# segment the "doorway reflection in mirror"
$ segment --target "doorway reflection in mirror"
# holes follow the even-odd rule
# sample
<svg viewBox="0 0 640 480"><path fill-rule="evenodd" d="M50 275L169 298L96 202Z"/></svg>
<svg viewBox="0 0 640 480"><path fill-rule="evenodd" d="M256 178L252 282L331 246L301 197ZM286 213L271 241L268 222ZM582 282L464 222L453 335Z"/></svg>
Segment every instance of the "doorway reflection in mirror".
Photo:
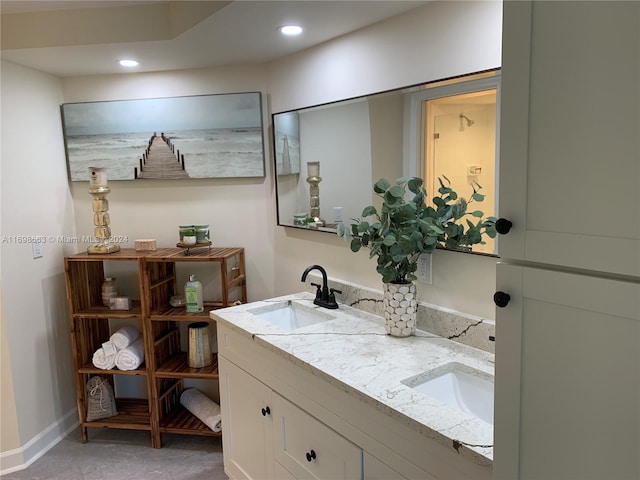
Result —
<svg viewBox="0 0 640 480"><path fill-rule="evenodd" d="M496 145L497 123L497 88L481 88L481 89L448 95L440 95L425 101L426 123L423 131L425 148L424 165L428 190L430 198L437 193L439 186L437 179L444 176L450 179L452 188L458 191L467 191L468 187L476 183L482 186L482 193L485 197L481 209L487 216L495 216L496 188ZM474 245L473 251L491 254L495 253L495 243L493 239L487 239L484 245Z"/></svg>

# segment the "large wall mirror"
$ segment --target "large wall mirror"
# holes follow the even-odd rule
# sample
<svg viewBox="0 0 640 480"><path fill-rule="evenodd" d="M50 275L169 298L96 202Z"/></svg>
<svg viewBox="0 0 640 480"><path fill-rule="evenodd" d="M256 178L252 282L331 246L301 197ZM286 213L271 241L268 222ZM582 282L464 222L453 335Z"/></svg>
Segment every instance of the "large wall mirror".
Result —
<svg viewBox="0 0 640 480"><path fill-rule="evenodd" d="M494 70L461 77L422 84L337 102L272 114L278 225L334 233L338 222L350 223L352 219L361 217L362 208L378 202L371 188L379 178L394 179L403 176L419 176L424 178L429 196L436 190L437 177L446 176L461 196L469 196L472 181L481 185L486 200L476 206L488 216L495 215L497 204L496 185L498 153L499 70ZM495 254L495 245L490 240L486 245L474 246L474 252Z"/></svg>

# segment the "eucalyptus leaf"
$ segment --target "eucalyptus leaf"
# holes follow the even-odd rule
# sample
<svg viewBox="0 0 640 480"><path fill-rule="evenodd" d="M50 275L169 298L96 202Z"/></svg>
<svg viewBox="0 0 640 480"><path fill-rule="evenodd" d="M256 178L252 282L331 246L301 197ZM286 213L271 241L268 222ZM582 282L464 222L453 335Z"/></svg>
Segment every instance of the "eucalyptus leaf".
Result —
<svg viewBox="0 0 640 480"><path fill-rule="evenodd" d="M404 196L405 192L405 188L399 185L395 186L394 186L387 190L387 191L390 195L399 199L400 199Z"/></svg>
<svg viewBox="0 0 640 480"><path fill-rule="evenodd" d="M362 217L365 217L377 215L377 211L375 207L373 206L368 206L364 208L362 212Z"/></svg>
<svg viewBox="0 0 640 480"><path fill-rule="evenodd" d="M391 234L389 234L384 237L383 242L382 240L383 245L390 246L396 243L397 240L396 239L395 235Z"/></svg>
<svg viewBox="0 0 640 480"><path fill-rule="evenodd" d="M420 190L423 184L424 183L422 179L417 177L414 177L410 179L407 183L409 190L413 193L422 193Z"/></svg>
<svg viewBox="0 0 640 480"><path fill-rule="evenodd" d="M378 181L374 186L374 192L379 194L385 192L390 186L390 182L387 180L383 178Z"/></svg>

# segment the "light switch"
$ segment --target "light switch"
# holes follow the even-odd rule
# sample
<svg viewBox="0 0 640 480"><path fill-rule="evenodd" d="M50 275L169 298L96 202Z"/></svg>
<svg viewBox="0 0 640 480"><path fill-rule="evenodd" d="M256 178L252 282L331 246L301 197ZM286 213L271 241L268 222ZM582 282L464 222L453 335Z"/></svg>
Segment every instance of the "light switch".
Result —
<svg viewBox="0 0 640 480"><path fill-rule="evenodd" d="M333 207L333 217L334 223L341 223L343 220L343 214L342 207Z"/></svg>

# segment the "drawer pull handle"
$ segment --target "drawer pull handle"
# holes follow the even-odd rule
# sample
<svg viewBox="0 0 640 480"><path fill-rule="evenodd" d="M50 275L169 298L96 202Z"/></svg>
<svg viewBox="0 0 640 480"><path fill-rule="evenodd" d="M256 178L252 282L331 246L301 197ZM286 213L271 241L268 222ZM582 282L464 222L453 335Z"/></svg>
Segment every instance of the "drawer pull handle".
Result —
<svg viewBox="0 0 640 480"><path fill-rule="evenodd" d="M269 406L267 406L261 409L261 411L262 415L265 416L270 415L271 411Z"/></svg>
<svg viewBox="0 0 640 480"><path fill-rule="evenodd" d="M314 459L316 459L316 454L314 450L313 449L309 451L311 452L307 452L306 454L306 458L308 462L310 462Z"/></svg>

